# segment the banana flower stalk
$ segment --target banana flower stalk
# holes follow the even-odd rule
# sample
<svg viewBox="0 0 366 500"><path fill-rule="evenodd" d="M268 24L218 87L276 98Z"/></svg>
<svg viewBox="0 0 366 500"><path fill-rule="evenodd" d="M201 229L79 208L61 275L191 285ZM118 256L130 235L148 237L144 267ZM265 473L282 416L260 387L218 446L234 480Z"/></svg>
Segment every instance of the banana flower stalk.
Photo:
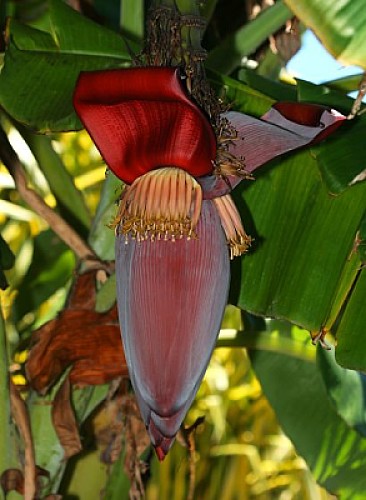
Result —
<svg viewBox="0 0 366 500"><path fill-rule="evenodd" d="M237 140L217 138L206 116L189 97L178 69L162 67L149 67L111 70L81 73L74 93L74 107L108 166L125 183L115 223L116 239L115 243L118 311L124 349L131 381L145 423L159 460L163 460L170 448L199 387L214 348L227 301L230 279L230 258L244 254L250 244L250 238L245 232L238 212L229 194L231 190L243 177L242 161L237 162L237 172L226 163L226 159L245 156L245 171L250 172L274 157L323 138L341 123L344 116L317 106L279 103L260 120L238 113L228 113L227 118L239 132ZM219 156L220 141L227 144Z"/></svg>

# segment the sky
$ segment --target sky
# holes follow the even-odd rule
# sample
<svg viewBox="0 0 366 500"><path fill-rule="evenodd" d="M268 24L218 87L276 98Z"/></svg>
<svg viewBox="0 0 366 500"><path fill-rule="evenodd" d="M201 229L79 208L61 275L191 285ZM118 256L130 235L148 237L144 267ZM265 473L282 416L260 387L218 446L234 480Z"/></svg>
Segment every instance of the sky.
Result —
<svg viewBox="0 0 366 500"><path fill-rule="evenodd" d="M287 70L291 75L311 82L317 84L355 74L358 74L362 72L361 68L354 66L343 66L332 57L322 45L311 31L307 30L302 37L302 47L295 56L291 59L287 65Z"/></svg>

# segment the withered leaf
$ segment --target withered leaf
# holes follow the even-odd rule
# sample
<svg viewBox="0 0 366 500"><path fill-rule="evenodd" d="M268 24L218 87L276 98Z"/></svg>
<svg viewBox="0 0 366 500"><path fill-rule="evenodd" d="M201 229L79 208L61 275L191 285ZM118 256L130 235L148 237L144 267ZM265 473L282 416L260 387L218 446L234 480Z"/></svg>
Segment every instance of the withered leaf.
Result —
<svg viewBox="0 0 366 500"><path fill-rule="evenodd" d="M286 22L285 27L278 31L270 40L270 45L274 53L278 53L283 63L287 63L299 50L301 46L301 41L299 25L299 21L296 17Z"/></svg>
<svg viewBox="0 0 366 500"><path fill-rule="evenodd" d="M71 406L70 393L70 382L67 377L59 389L54 399L52 409L52 418L54 427L60 442L63 447L66 459L81 451L82 447L79 434L78 428L73 410Z"/></svg>
<svg viewBox="0 0 366 500"><path fill-rule="evenodd" d="M102 409L93 421L95 434L98 445L102 452L101 457L102 462L111 465L117 461L123 448L125 453L125 459L123 465L124 471L130 479L130 485L129 498L143 498L145 474L149 465L140 459L141 454L150 446L150 440L146 428L139 411L135 396L129 393L126 385L122 383L118 388L116 393L105 401Z"/></svg>
<svg viewBox="0 0 366 500"><path fill-rule="evenodd" d="M24 495L24 474L20 469L12 468L4 471L0 478L0 484L5 496L11 491L17 491L19 494ZM37 466L36 468L37 492L35 498L39 498L39 492L41 488L41 479L44 478L49 479L49 472L42 468ZM49 495L41 500L49 499L50 500L57 500L63 498L59 495Z"/></svg>
<svg viewBox="0 0 366 500"><path fill-rule="evenodd" d="M0 483L3 491L6 496L9 491L16 491L21 494L25 493L24 492L24 478L23 473L20 469L11 468L13 469L8 469L4 471L1 475L0 479Z"/></svg>
<svg viewBox="0 0 366 500"><path fill-rule="evenodd" d="M92 271L82 274L78 275L74 282L68 298L67 306L66 308L70 310L72 309L75 310L79 309L82 310L94 310L96 301L96 271Z"/></svg>
<svg viewBox="0 0 366 500"><path fill-rule="evenodd" d="M145 426L141 418L137 402L134 396L125 396L123 400L123 413L125 416L124 426L125 446L125 453L124 469L130 480L130 487L129 496L133 499L143 498L145 494L144 476L148 469L149 465L140 459L140 456L150 443L150 439Z"/></svg>
<svg viewBox="0 0 366 500"><path fill-rule="evenodd" d="M41 393L46 393L67 367L72 366L70 373L71 384L86 385L102 384L121 376L129 376L121 342L117 310L116 306L104 313L98 313L93 310L95 303L95 271L80 276L77 280L69 299L68 307L55 318L35 331L32 338L35 343L30 352L26 367L27 376L31 387Z"/></svg>

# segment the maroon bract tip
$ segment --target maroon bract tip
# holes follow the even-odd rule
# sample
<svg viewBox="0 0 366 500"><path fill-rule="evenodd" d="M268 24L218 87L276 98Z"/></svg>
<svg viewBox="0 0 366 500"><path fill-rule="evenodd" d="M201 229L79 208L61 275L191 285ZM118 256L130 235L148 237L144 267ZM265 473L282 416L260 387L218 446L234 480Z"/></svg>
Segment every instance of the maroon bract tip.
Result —
<svg viewBox="0 0 366 500"><path fill-rule="evenodd" d="M292 102L276 102L273 106L278 112L288 120L304 126L317 127L320 125L322 115L324 111L329 109L323 106L306 103Z"/></svg>
<svg viewBox="0 0 366 500"><path fill-rule="evenodd" d="M274 104L272 110L272 117L270 112L265 115L270 122L272 118L276 123L276 118L273 112L278 111L283 118L289 123L293 122L300 126L312 128L310 132L305 131L305 135L313 138L307 143L313 145L318 143L325 139L331 134L346 120L345 116L335 110L324 106L307 103L277 102L279 103ZM300 131L293 130L295 133ZM317 134L313 133L318 130Z"/></svg>
<svg viewBox="0 0 366 500"><path fill-rule="evenodd" d="M74 93L74 106L76 111L110 169L123 181L130 184L138 177L151 170L166 166L174 166L180 168L197 177L210 173L213 169L212 163L216 155L216 140L214 132L206 116L191 100L184 89L177 69L162 67L150 67L148 68L134 68L86 72L80 74Z"/></svg>
<svg viewBox="0 0 366 500"><path fill-rule="evenodd" d="M163 461L166 455L164 451L162 450L160 446L156 446L158 447L155 447L155 451L159 461Z"/></svg>
<svg viewBox="0 0 366 500"><path fill-rule="evenodd" d="M163 461L168 453L171 447L175 440L175 436L171 437L164 436L161 432L156 426L153 419L150 418L150 420L147 426L148 431L154 448L159 461Z"/></svg>

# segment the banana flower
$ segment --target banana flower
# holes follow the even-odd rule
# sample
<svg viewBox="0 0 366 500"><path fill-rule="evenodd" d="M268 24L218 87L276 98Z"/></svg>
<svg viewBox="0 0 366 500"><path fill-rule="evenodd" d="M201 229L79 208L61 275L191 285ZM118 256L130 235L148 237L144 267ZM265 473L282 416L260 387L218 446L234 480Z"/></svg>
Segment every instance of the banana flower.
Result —
<svg viewBox="0 0 366 500"><path fill-rule="evenodd" d="M225 117L238 131L237 140L228 140L225 154L217 161L218 144L222 138L217 138L207 117L188 95L178 69L163 67L147 67L81 73L74 93L74 107L108 166L125 185L116 219L116 242L115 246L118 308L123 344L131 382L136 395L142 416L159 459L163 460L169 450L200 385L215 345L227 300L230 280L230 258L244 254L250 244L250 238L245 232L238 212L229 194L231 190L243 177L239 161L238 172L228 170L227 174L215 175L216 171L225 172L225 157L245 156L245 172L251 172L274 157L322 139L340 124L345 117L331 110L306 104L277 103L261 120L232 111Z"/></svg>

